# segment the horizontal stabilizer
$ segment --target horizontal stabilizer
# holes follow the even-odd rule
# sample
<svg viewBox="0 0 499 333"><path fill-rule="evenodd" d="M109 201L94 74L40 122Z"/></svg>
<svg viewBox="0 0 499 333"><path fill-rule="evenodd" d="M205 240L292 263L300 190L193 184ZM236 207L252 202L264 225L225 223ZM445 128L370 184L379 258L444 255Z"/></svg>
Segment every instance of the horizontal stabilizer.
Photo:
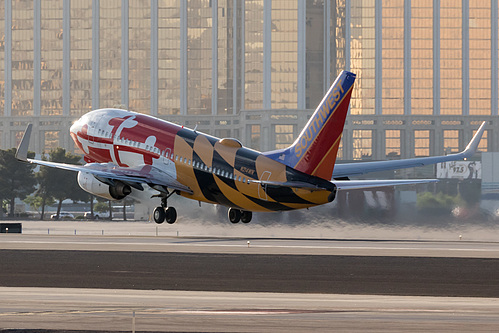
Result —
<svg viewBox="0 0 499 333"><path fill-rule="evenodd" d="M340 190L348 190L368 188L383 187L403 185L409 185L425 183L433 183L439 181L436 179L400 179L398 180L333 180L332 182L321 185L315 185L310 183L294 181L283 182L263 181L252 181L262 185L296 188L304 189L312 191L325 190L334 191L336 188Z"/></svg>
<svg viewBox="0 0 499 333"><path fill-rule="evenodd" d="M295 181L280 182L272 181L263 181L257 180L255 181L250 181L250 182L262 184L260 185L265 186L269 186L286 187L300 189L308 190L312 192L315 191L323 190L327 190L331 191L335 189L333 184L329 182L330 186L322 186L311 184L311 183ZM327 181L326 184L328 183Z"/></svg>
<svg viewBox="0 0 499 333"><path fill-rule="evenodd" d="M436 179L406 179L402 180L347 180L333 181L339 190L345 190L364 189L369 188L384 187L402 185L411 185L425 183L433 183L439 181Z"/></svg>
<svg viewBox="0 0 499 333"><path fill-rule="evenodd" d="M17 149L15 157L19 160L23 161L27 161L27 156L30 138L32 130L32 124L28 124L28 125L24 133L21 141Z"/></svg>

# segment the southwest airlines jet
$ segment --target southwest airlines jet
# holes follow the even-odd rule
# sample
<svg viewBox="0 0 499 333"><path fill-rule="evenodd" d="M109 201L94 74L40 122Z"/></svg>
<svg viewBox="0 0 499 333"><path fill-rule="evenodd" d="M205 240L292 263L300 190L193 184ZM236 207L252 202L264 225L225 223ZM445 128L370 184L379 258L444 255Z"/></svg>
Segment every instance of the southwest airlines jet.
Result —
<svg viewBox="0 0 499 333"><path fill-rule="evenodd" d="M74 141L83 152L86 165L71 165L26 158L32 126L28 126L17 151L17 158L24 161L78 172L78 183L86 192L111 200L119 200L148 187L156 191L161 205L153 210L153 220L158 223L175 223L177 216L175 208L167 205L168 198L174 193L196 201L223 205L229 207L228 218L233 223L251 221L252 212L282 211L307 208L332 202L338 190L345 190L430 182L437 180L351 180L347 177L374 171L397 169L469 158L476 150L484 129L484 122L464 152L445 156L399 160L341 164L335 164L355 78L355 74L343 71L335 81L294 143L287 148L268 152L260 152L244 147L238 140L231 138L218 138L143 114L117 109L100 109L87 113L71 126L70 133Z"/></svg>

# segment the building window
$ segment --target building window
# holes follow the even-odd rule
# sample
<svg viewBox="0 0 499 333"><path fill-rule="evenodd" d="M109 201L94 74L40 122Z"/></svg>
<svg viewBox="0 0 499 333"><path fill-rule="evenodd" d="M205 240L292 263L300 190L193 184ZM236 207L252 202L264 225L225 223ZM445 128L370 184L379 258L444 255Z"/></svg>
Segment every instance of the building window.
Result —
<svg viewBox="0 0 499 333"><path fill-rule="evenodd" d="M260 145L261 127L260 125L250 125L250 146L252 149L259 150L261 149Z"/></svg>
<svg viewBox="0 0 499 333"><path fill-rule="evenodd" d="M341 138L337 153L336 158L336 160L342 160L344 157L344 153L343 146L344 148L343 138L345 138L345 133L343 133L342 140Z"/></svg>
<svg viewBox="0 0 499 333"><path fill-rule="evenodd" d="M59 147L59 131L45 131L44 134L44 143L44 147L43 151L48 152Z"/></svg>
<svg viewBox="0 0 499 333"><path fill-rule="evenodd" d="M415 130L414 133L414 153L415 157L425 156L429 156L430 154L430 131L428 130Z"/></svg>
<svg viewBox="0 0 499 333"><path fill-rule="evenodd" d="M445 130L443 131L444 141L444 151L446 154L459 152L460 144L460 131L458 130Z"/></svg>
<svg viewBox="0 0 499 333"><path fill-rule="evenodd" d="M353 159L355 160L368 159L372 159L373 147L372 145L373 141L373 130L353 130Z"/></svg>
<svg viewBox="0 0 499 333"><path fill-rule="evenodd" d="M229 129L216 129L215 132L215 136L219 138L227 138L231 137L231 130Z"/></svg>
<svg viewBox="0 0 499 333"><path fill-rule="evenodd" d="M477 150L481 152L487 152L488 150L488 130L485 130L483 133L482 137ZM474 136L478 130L474 130L473 133Z"/></svg>
<svg viewBox="0 0 499 333"><path fill-rule="evenodd" d="M16 147L19 146L20 143L24 134L24 131L13 131L11 132L12 138L12 140L10 141L14 142L14 143Z"/></svg>
<svg viewBox="0 0 499 333"><path fill-rule="evenodd" d="M399 158L401 155L401 130L386 130L385 133L385 153L387 158Z"/></svg>
<svg viewBox="0 0 499 333"><path fill-rule="evenodd" d="M294 125L275 125L274 129L275 137L275 148L277 149L286 148L292 144L294 137Z"/></svg>

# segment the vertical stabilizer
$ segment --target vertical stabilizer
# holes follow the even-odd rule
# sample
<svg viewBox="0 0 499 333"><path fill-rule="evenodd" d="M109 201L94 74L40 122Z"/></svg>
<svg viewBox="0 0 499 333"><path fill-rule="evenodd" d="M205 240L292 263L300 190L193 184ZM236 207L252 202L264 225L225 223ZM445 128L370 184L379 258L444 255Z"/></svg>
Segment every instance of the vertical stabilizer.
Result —
<svg viewBox="0 0 499 333"><path fill-rule="evenodd" d="M281 162L299 171L325 179L330 180L331 178L337 153L339 146L348 109L353 85L355 80L355 74L344 70L337 78L294 143L286 149L264 153L268 157Z"/></svg>

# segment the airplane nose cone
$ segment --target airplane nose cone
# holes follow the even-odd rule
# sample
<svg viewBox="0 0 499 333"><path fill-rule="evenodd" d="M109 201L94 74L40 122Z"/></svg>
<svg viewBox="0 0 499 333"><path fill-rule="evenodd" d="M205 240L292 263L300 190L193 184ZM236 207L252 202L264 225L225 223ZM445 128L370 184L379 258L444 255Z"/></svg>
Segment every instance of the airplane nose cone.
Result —
<svg viewBox="0 0 499 333"><path fill-rule="evenodd" d="M80 132L81 128L81 121L79 120L75 122L70 128L70 133L71 133L76 135L79 130Z"/></svg>

